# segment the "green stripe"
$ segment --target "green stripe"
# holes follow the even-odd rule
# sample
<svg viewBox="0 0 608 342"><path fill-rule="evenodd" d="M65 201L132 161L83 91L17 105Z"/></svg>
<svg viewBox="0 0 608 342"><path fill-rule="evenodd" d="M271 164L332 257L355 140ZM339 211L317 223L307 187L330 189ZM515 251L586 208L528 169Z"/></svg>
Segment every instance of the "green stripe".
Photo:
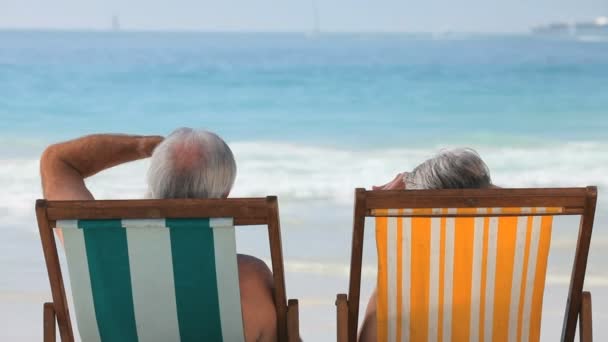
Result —
<svg viewBox="0 0 608 342"><path fill-rule="evenodd" d="M132 293L126 231L122 228L120 220L79 220L79 227L83 229L90 275L96 317L101 339L103 341L137 342L138 340L135 322Z"/></svg>
<svg viewBox="0 0 608 342"><path fill-rule="evenodd" d="M180 337L182 342L199 341L222 341L221 325L216 277L214 244L213 233L208 219L166 219L166 225L170 230L177 311L179 322Z"/></svg>

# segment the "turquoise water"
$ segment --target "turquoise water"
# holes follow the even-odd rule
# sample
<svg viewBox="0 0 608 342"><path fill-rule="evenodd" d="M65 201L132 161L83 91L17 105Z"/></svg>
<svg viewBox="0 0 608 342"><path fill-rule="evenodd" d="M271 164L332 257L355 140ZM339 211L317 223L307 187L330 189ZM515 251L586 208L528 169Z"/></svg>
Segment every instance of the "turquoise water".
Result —
<svg viewBox="0 0 608 342"><path fill-rule="evenodd" d="M63 138L86 132L102 131L167 132L177 125L205 126L220 132L229 140L265 140L299 142L346 147L350 146L371 147L398 144L459 143L512 144L570 140L606 140L608 125L608 43L548 40L525 36L472 36L455 39L434 39L430 36L386 35L324 35L313 37L295 34L114 33L28 32L0 32L0 131L6 136Z"/></svg>
<svg viewBox="0 0 608 342"><path fill-rule="evenodd" d="M608 202L602 198L608 182L608 42L540 39L530 36L345 35L178 33L135 33L0 31L0 227L6 232L0 250L0 284L0 306L10 309L0 313L0 321L12 321L11 328L0 330L0 340L40 340L40 331L24 327L39 326L39 304L50 297L33 212L34 199L41 197L37 160L47 144L89 133L110 132L145 134L166 134L180 126L205 127L222 135L234 151L239 171L232 196L279 195L289 296L301 299L301 325L305 340L321 341L334 339L334 294L346 291L352 214L353 189L387 182L398 172L411 169L443 147L468 146L477 149L490 168L495 184L510 187L599 185L600 198L586 284L593 292L596 323L608 318L608 271L604 264L608 254ZM542 341L556 341L561 319L576 234L576 221L557 223L550 257ZM145 192L146 160L111 169L86 181L96 198L141 198ZM237 235L239 251L267 258L268 252L264 231L251 229ZM374 244L370 234L364 254L363 302L372 290L375 273ZM607 330L596 324L596 338L608 336ZM19 317L9 316L10 311L23 313Z"/></svg>
<svg viewBox="0 0 608 342"><path fill-rule="evenodd" d="M352 186L370 186L414 166L443 147L468 146L477 149L488 163L496 182L505 186L529 186L608 185L608 42L541 39L530 35L462 36L341 34L312 36L301 34L139 33L0 31L0 147L0 158L5 159L5 173L14 185L19 170L34 164L46 144L89 133L108 132L151 134L167 134L179 126L205 127L222 135L234 148L240 170L235 191L241 195L260 195L271 191L284 198L329 199L350 203ZM22 181L39 183L35 176Z"/></svg>

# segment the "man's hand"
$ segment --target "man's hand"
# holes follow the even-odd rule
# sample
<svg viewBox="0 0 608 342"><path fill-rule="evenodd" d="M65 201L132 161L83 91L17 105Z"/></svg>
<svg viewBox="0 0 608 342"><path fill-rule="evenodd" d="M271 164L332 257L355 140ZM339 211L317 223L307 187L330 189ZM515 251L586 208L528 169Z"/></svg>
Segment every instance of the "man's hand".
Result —
<svg viewBox="0 0 608 342"><path fill-rule="evenodd" d="M401 190L405 189L405 184L403 179L404 173L400 173L396 175L394 179L387 183L383 185L378 186L374 186L373 185L372 190Z"/></svg>
<svg viewBox="0 0 608 342"><path fill-rule="evenodd" d="M160 136L134 136L114 134L100 134L87 136L49 146L44 152L40 161L40 169L44 198L52 200L91 200L95 198L86 187L84 179L111 167L127 162L150 157L155 147L164 139Z"/></svg>
<svg viewBox="0 0 608 342"><path fill-rule="evenodd" d="M144 136L139 139L139 141L138 150L140 154L140 155L144 156L141 158L147 158L151 156L153 152L157 145L161 143L164 139L164 137L160 136Z"/></svg>

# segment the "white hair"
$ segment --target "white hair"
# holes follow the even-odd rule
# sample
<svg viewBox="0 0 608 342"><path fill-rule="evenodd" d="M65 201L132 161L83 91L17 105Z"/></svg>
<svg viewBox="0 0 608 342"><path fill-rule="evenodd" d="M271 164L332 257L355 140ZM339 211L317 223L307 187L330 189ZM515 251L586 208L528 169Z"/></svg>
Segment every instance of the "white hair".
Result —
<svg viewBox="0 0 608 342"><path fill-rule="evenodd" d="M465 148L439 151L438 155L424 162L418 166L410 173L405 175L405 183L407 189L447 189L470 188L486 188L492 186L489 170L485 163L473 149Z"/></svg>
<svg viewBox="0 0 608 342"><path fill-rule="evenodd" d="M188 128L180 128L172 133L155 148L152 155L147 177L148 187L148 197L160 199L173 198L221 198L227 196L233 185L236 175L236 164L232 152L226 143L216 134L202 130L195 130Z"/></svg>

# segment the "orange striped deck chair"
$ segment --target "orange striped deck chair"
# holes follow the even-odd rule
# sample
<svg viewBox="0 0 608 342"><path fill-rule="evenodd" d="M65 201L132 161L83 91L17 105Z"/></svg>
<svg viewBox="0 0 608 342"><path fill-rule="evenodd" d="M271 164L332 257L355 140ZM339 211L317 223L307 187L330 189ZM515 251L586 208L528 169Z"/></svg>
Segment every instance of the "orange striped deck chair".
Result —
<svg viewBox="0 0 608 342"><path fill-rule="evenodd" d="M583 292L584 277L594 216L597 191L595 187L560 189L484 189L446 190L356 191L355 214L349 295L338 295L338 341L356 341L357 335L361 258L365 217L375 217L376 240L378 256L376 316L378 341L444 342L449 341L488 341L523 342L540 340L542 307L553 220L555 215L581 215L581 220L562 332L562 341L574 341L577 319L580 319L580 335L583 341L591 341L591 298L589 292Z"/></svg>

